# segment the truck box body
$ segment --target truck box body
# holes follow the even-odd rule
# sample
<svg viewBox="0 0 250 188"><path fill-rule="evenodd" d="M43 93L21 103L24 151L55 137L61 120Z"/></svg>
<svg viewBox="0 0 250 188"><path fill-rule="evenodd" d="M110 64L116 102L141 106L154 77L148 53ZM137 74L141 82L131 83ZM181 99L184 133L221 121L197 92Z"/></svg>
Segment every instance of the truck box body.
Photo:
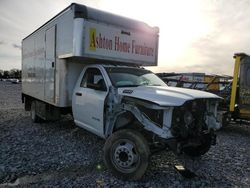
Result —
<svg viewBox="0 0 250 188"><path fill-rule="evenodd" d="M67 107L71 106L72 91L75 83L83 67L89 63L103 63L107 62L123 64L135 64L145 66L157 66L158 42L158 28L151 27L141 22L118 16L81 5L76 4L72 4L56 16L25 38L22 42L22 93L29 96L51 104L58 107Z"/></svg>

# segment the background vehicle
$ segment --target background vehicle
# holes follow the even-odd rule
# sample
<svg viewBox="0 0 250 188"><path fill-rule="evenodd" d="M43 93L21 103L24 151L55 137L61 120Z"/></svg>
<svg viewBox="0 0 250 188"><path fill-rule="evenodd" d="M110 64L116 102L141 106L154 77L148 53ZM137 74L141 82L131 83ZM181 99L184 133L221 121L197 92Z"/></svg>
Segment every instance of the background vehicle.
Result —
<svg viewBox="0 0 250 188"><path fill-rule="evenodd" d="M168 147L178 154L186 154L190 156L199 156L207 152L212 144L215 144L215 131L221 126L217 119L217 108L219 97L213 94L200 91L169 87L155 75L141 66L157 65L159 28L151 27L141 22L118 16L77 4L72 4L22 41L22 96L26 111L31 111L31 117L34 122L39 122L40 119L49 120L55 120L60 118L60 114L71 113L73 114L75 124L105 139L104 154L104 160L106 164L114 174L123 179L137 179L141 177L147 168L150 154L155 149Z"/></svg>
<svg viewBox="0 0 250 188"><path fill-rule="evenodd" d="M220 103L218 109L223 116L223 125L228 124L232 117L235 120L239 119L242 120L250 120L250 114L250 80L249 76L250 58L247 54L241 53L237 53L234 55L235 63L233 77L229 76L209 75L204 75L204 79L200 80L196 79L197 75L201 74L203 73L158 73L157 75L162 79L168 84L172 86L178 87L182 87L196 89L207 91L218 95L224 99ZM187 74L188 76L192 78L187 80Z"/></svg>
<svg viewBox="0 0 250 188"><path fill-rule="evenodd" d="M231 114L232 118L237 119L250 119L250 57L247 55L243 53L239 53L234 55L235 61L234 72L232 86L231 90L230 107L229 109Z"/></svg>

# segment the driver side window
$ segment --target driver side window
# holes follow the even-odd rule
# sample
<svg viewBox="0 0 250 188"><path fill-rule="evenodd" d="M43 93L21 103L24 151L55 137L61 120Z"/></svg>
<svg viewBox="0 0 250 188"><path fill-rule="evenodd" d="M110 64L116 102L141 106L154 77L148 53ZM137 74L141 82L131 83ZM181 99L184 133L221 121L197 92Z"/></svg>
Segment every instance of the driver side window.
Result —
<svg viewBox="0 0 250 188"><path fill-rule="evenodd" d="M88 68L85 72L85 73L81 82L80 87L88 88L93 89L93 86L97 86L95 87L99 88L95 90L107 91L107 88L103 77L99 69L95 68Z"/></svg>

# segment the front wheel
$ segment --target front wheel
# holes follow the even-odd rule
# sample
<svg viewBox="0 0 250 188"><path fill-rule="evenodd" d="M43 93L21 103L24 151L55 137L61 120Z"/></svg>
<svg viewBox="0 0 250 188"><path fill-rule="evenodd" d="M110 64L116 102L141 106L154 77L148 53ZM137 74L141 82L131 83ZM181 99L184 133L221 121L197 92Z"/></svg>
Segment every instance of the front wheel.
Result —
<svg viewBox="0 0 250 188"><path fill-rule="evenodd" d="M139 132L132 130L128 129L124 129L116 132L109 137L106 142L104 148L104 161L106 165L113 173L116 177L126 180L136 180L141 178L145 172L147 168L148 164L150 151L147 142L143 136Z"/></svg>

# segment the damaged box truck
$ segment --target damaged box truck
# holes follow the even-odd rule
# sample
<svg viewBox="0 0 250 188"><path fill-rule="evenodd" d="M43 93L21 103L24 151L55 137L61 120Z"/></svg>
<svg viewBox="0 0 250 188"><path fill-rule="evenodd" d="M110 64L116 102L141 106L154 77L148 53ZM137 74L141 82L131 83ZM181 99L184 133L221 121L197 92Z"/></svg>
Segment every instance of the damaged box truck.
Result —
<svg viewBox="0 0 250 188"><path fill-rule="evenodd" d="M72 4L28 36L22 40L22 100L25 105L25 110L30 111L31 119L35 122L42 120L58 120L61 114L72 113L75 124L105 139L104 154L104 162L114 175L124 179L139 179L146 171L150 155L157 149L168 148L178 155L184 154L188 156L199 156L205 154L215 142L215 131L221 126L217 119L217 108L219 97L213 94L195 90L169 87L153 73L143 68L143 66L157 66L159 29L138 21L115 15L78 4Z"/></svg>

